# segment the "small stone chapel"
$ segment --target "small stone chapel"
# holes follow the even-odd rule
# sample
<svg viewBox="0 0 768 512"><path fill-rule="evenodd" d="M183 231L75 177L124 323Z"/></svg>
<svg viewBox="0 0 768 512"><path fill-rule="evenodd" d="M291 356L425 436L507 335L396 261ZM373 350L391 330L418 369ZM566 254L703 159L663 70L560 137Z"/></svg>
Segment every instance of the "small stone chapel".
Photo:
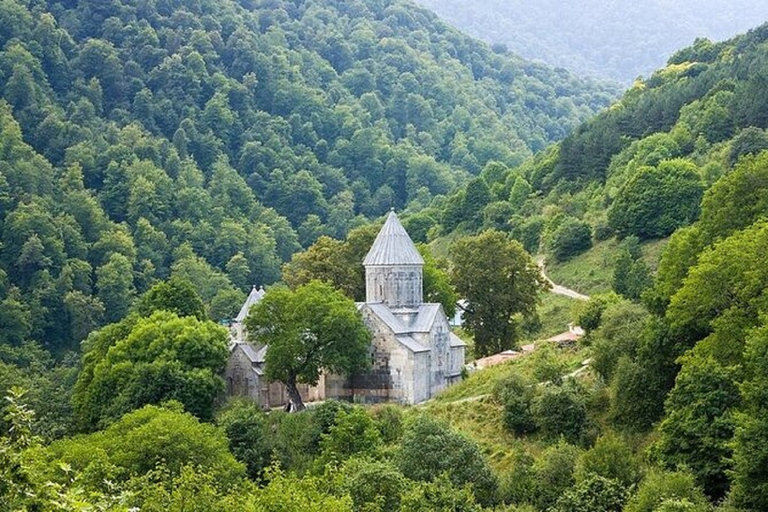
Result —
<svg viewBox="0 0 768 512"><path fill-rule="evenodd" d="M403 404L414 404L422 402L459 380L465 359L465 343L450 331L449 321L440 303L423 303L423 259L397 217L392 210L363 262L366 272L366 301L356 304L373 335L370 351L371 366L368 372L347 377L324 374L317 386L300 390L305 401L333 398L362 403L393 402ZM272 385L262 382L264 357L268 347L254 346L247 342L242 323L251 305L263 295L254 289L237 319L227 372L230 394L251 396L264 407L284 405L285 394Z"/></svg>

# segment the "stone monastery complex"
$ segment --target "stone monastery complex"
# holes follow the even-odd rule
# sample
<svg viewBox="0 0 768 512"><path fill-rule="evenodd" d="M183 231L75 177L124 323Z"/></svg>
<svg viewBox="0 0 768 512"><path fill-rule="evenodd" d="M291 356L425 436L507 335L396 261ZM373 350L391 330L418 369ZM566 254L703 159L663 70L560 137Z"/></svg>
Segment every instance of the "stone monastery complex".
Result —
<svg viewBox="0 0 768 512"><path fill-rule="evenodd" d="M451 332L448 320L440 304L423 302L423 260L395 213L391 212L363 262L366 272L366 301L357 304L366 324L374 334L370 349L371 367L367 373L345 377L325 374L316 387L300 386L301 397L307 402L332 398L362 403L396 402L402 404L415 404L427 400L443 389L459 380L465 359L465 343ZM247 341L243 323L252 305L262 298L265 291L254 287L233 324L233 339L226 375L230 394L249 396L265 408L280 406L287 402L287 394L282 384L265 382L264 367L267 347Z"/></svg>

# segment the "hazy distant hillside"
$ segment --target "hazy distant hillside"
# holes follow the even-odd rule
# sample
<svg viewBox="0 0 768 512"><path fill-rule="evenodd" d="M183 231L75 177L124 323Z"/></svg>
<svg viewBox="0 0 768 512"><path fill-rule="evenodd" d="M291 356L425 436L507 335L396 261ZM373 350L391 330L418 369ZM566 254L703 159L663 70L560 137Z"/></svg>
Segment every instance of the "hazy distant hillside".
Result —
<svg viewBox="0 0 768 512"><path fill-rule="evenodd" d="M561 0L483 0L468 2L461 0L415 0L421 4L432 9L445 19L470 34L492 43L506 44L510 50L527 58L536 59L580 73L619 80L627 84L639 75L647 76L663 64L674 51L693 42L698 37L721 40L755 27L768 19L768 3L760 0L693 0L685 2L662 0L639 2L629 0L568 2Z"/></svg>

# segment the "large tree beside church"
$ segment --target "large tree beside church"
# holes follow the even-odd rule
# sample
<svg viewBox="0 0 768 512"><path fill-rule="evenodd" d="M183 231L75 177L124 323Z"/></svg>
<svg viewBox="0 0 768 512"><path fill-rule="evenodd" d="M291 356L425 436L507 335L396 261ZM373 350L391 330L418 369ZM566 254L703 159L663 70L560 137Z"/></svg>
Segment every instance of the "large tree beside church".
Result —
<svg viewBox="0 0 768 512"><path fill-rule="evenodd" d="M517 342L519 318L535 314L538 292L549 287L538 267L520 243L495 230L488 230L478 235L459 239L451 247L453 281L459 294L466 300L463 316L466 328L475 336L475 355L481 357L513 348Z"/></svg>
<svg viewBox="0 0 768 512"><path fill-rule="evenodd" d="M249 334L256 342L270 346L266 355L266 375L268 379L282 382L286 386L294 411L305 408L297 387L298 383L316 385L323 371L339 374L347 374L366 369L371 335L353 301L329 285L319 281L313 281L294 290L278 287L270 289L263 299L254 305L246 321Z"/></svg>

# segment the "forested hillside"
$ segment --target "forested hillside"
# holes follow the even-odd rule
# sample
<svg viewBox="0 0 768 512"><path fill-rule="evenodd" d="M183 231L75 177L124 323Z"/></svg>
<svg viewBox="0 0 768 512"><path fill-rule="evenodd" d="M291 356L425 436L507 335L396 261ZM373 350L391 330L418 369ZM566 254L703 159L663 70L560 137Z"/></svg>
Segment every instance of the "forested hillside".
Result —
<svg viewBox="0 0 768 512"><path fill-rule="evenodd" d="M427 12L405 2L338 2L132 1L29 2L8 0L0 3L0 125L2 129L0 290L2 342L13 344L34 339L55 350L74 348L92 328L123 318L135 297L157 280L176 275L192 281L214 319L230 317L251 284L269 284L279 279L281 263L322 234L338 236L393 207L419 209L435 196L448 193L492 159L515 165L609 103L612 90L514 57L494 54L488 47L443 24Z"/></svg>
<svg viewBox="0 0 768 512"><path fill-rule="evenodd" d="M463 188L419 215L439 225L432 233L472 232L487 226L510 230L533 253L541 250L561 261L590 247L590 237L580 237L584 243L571 246L585 225L597 241L633 235L642 240L666 237L698 218L699 201L703 192L730 172L744 155L755 154L766 148L768 97L765 93L768 70L768 24L722 44L702 41L673 55L668 65L644 81L637 81L619 102L576 129L563 140L514 169L493 162Z"/></svg>
<svg viewBox="0 0 768 512"><path fill-rule="evenodd" d="M693 0L682 2L655 0L640 2L624 0L605 3L595 0L576 2L564 2L557 0L482 0L471 2L456 0L416 0L422 5L438 13L441 17L467 33L490 43L508 47L512 52L585 75L608 78L627 84L640 75L648 76L679 48L689 45L697 38L723 40L752 28L768 20L768 5L758 0Z"/></svg>
<svg viewBox="0 0 768 512"><path fill-rule="evenodd" d="M699 486L719 510L756 511L768 508L766 453L762 441L768 420L761 404L766 392L766 288L765 255L768 184L768 24L721 44L702 40L676 53L665 68L633 86L618 103L581 126L562 141L515 169L494 163L437 209L420 213L422 217L443 216L427 235L452 237L493 228L505 230L534 253L546 255L554 274L564 277L580 274L581 284L587 287L607 271L611 293L596 295L576 311L576 319L587 331L582 354L590 354L595 383L579 391L591 418L605 436L619 433L627 443L634 443L651 468L636 494L630 493L623 510L711 510L711 506L687 496L690 508L664 507L643 494L643 485L664 486L653 473L661 469L685 472L692 481L668 485ZM517 397L526 388L511 378L504 403L505 423L519 435L527 432L547 391L534 393L522 401ZM582 496L611 496L607 486ZM661 258L647 258L662 247Z"/></svg>
<svg viewBox="0 0 768 512"><path fill-rule="evenodd" d="M0 0L0 277L0 510L147 512L761 512L768 509L768 267L768 24L721 44L699 39L601 113L588 116L610 99L610 90L491 50L405 2L195 1L55 2ZM321 371L344 374L373 364L366 327L356 305L366 287L359 263L377 233L374 218L395 205L424 260L424 296L451 308L462 294L469 354L527 347L492 369L469 364L458 383L428 402L405 408L394 404L363 406L328 400L298 413L270 410L225 395L230 336L215 320L233 316L250 284L286 282L268 290L248 323L250 342L271 339L262 374L289 384L316 384ZM592 296L570 308L563 296L538 308L548 284L530 253L544 259L549 276ZM586 335L542 341L543 310L583 326ZM243 348L247 371L258 374L256 347Z"/></svg>

